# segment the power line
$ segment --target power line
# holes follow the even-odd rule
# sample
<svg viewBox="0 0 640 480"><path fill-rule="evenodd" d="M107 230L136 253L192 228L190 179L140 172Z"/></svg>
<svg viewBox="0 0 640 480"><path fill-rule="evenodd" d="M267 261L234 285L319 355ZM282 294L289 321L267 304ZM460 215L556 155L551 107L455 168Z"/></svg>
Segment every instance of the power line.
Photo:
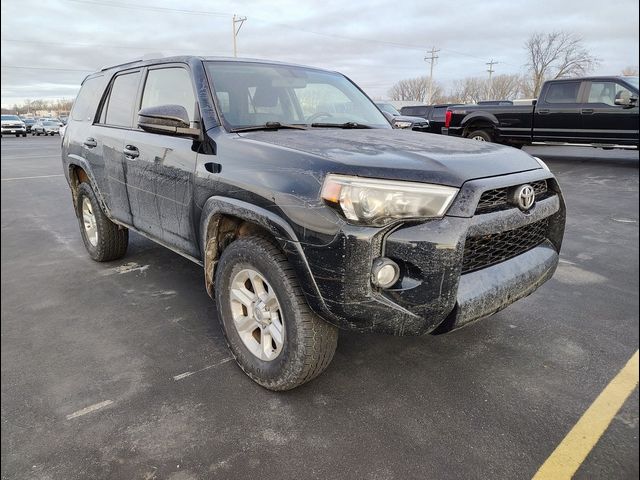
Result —
<svg viewBox="0 0 640 480"><path fill-rule="evenodd" d="M49 67L33 66L26 66L4 65L0 65L1 68L25 69L34 70L38 70L61 71L76 72L91 73L96 71L94 70L73 69L61 68Z"/></svg>
<svg viewBox="0 0 640 480"><path fill-rule="evenodd" d="M251 16L253 20L264 23L289 29L325 37L332 38L378 44L398 48L419 50L424 52L425 46L421 45L401 43L368 38L354 37L311 30L298 27L294 25L276 22L259 17ZM231 13L201 10L182 9L163 7L158 7L147 5L132 5L116 2L106 2L98 0L65 0L69 2L89 4L112 7L139 10L147 10L160 12L179 13L193 15L206 15L222 17L233 17ZM441 50L454 54L478 60L484 60L484 58L474 55L447 48L442 48ZM520 67L519 66L505 62L504 64Z"/></svg>

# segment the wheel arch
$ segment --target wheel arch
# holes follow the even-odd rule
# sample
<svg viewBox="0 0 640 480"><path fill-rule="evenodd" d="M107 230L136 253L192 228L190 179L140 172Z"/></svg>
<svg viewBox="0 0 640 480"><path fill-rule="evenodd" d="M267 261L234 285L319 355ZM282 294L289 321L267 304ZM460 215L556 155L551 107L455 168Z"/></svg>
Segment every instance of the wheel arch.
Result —
<svg viewBox="0 0 640 480"><path fill-rule="evenodd" d="M463 130L463 136L467 136L471 131L479 129L487 129L496 132L499 126L499 122L496 116L490 113L484 112L475 112L467 115L461 123Z"/></svg>
<svg viewBox="0 0 640 480"><path fill-rule="evenodd" d="M286 256L297 275L308 303L315 312L327 311L308 264L301 245L293 229L282 217L268 210L246 202L228 197L215 196L208 199L203 208L200 222L199 237L205 276L205 286L209 295L213 297L215 273L216 266L224 249L236 239L243 236L252 235L259 235L266 236L274 242Z"/></svg>

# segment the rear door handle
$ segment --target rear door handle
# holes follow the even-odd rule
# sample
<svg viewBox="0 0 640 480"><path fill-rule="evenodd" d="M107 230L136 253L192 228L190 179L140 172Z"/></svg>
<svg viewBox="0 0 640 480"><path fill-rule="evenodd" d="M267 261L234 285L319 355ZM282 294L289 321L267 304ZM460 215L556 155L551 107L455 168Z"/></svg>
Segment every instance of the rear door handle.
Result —
<svg viewBox="0 0 640 480"><path fill-rule="evenodd" d="M594 109L581 109L581 114L592 114L594 113Z"/></svg>
<svg viewBox="0 0 640 480"><path fill-rule="evenodd" d="M539 109L538 111L537 109L537 113L541 114L542 115L549 114L550 112L550 110L546 109Z"/></svg>
<svg viewBox="0 0 640 480"><path fill-rule="evenodd" d="M139 152L138 148L133 145L126 145L123 150L123 152L127 158L136 158L139 156Z"/></svg>
<svg viewBox="0 0 640 480"><path fill-rule="evenodd" d="M84 146L88 148L93 148L97 147L97 142L94 138L90 137L87 137L83 143Z"/></svg>

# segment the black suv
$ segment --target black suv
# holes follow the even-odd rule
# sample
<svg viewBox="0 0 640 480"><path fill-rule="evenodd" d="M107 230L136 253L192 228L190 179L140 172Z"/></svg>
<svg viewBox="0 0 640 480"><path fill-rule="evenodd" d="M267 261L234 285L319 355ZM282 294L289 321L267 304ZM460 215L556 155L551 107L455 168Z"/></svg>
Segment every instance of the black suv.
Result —
<svg viewBox="0 0 640 480"><path fill-rule="evenodd" d="M530 293L551 277L557 265L565 223L565 206L557 181L541 161L510 147L392 128L378 108L354 83L339 73L281 63L220 58L178 57L134 62L104 69L87 77L74 104L63 141L62 159L85 246L93 260L108 261L125 256L130 228L202 265L208 294L215 296L219 318L232 354L248 376L267 389L286 390L313 379L329 365L337 345L338 328L403 335L446 332L492 314Z"/></svg>

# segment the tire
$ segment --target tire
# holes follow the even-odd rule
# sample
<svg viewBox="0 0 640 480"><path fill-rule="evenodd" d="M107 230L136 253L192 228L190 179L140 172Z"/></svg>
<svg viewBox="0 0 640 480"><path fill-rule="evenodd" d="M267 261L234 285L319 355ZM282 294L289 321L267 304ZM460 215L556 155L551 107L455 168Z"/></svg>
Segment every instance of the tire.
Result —
<svg viewBox="0 0 640 480"><path fill-rule="evenodd" d="M21 135L23 136L21 137L26 138L27 136L27 134L25 133Z"/></svg>
<svg viewBox="0 0 640 480"><path fill-rule="evenodd" d="M81 235L86 249L92 259L99 262L105 262L121 258L126 254L128 243L128 229L119 226L110 221L102 210L95 194L89 184L82 182L78 188L76 207L76 214L78 218ZM93 222L89 221L90 216L86 210L88 207L93 217ZM87 227L87 223L91 223L91 227Z"/></svg>
<svg viewBox="0 0 640 480"><path fill-rule="evenodd" d="M233 242L224 250L216 271L215 280L216 302L219 318L227 343L238 365L253 381L270 390L277 391L289 390L312 380L325 370L331 361L337 345L338 331L336 327L327 323L311 311L298 284L297 278L287 259L277 247L264 237L251 236L241 238ZM239 332L234 315L246 318L257 318L256 308L245 308L237 299L231 300L232 286L244 285L247 293L253 293L255 299L249 305L257 306L265 296L272 296L271 304L278 309L277 314L270 310L267 326L248 326L244 331L244 340ZM252 292L246 287L247 283L237 283L244 273L250 271L258 273L264 282L261 289L255 288L255 278L249 282ZM271 359L260 358L247 347L247 338L256 344L261 351L268 350L274 355ZM282 343L278 354L275 350L277 335L269 335L266 344L264 333L272 331L273 324L279 324ZM262 290L261 297L254 295Z"/></svg>
<svg viewBox="0 0 640 480"><path fill-rule="evenodd" d="M475 141L479 141L492 142L493 140L492 135L486 130L480 129L470 132L467 136L467 138L477 140Z"/></svg>

